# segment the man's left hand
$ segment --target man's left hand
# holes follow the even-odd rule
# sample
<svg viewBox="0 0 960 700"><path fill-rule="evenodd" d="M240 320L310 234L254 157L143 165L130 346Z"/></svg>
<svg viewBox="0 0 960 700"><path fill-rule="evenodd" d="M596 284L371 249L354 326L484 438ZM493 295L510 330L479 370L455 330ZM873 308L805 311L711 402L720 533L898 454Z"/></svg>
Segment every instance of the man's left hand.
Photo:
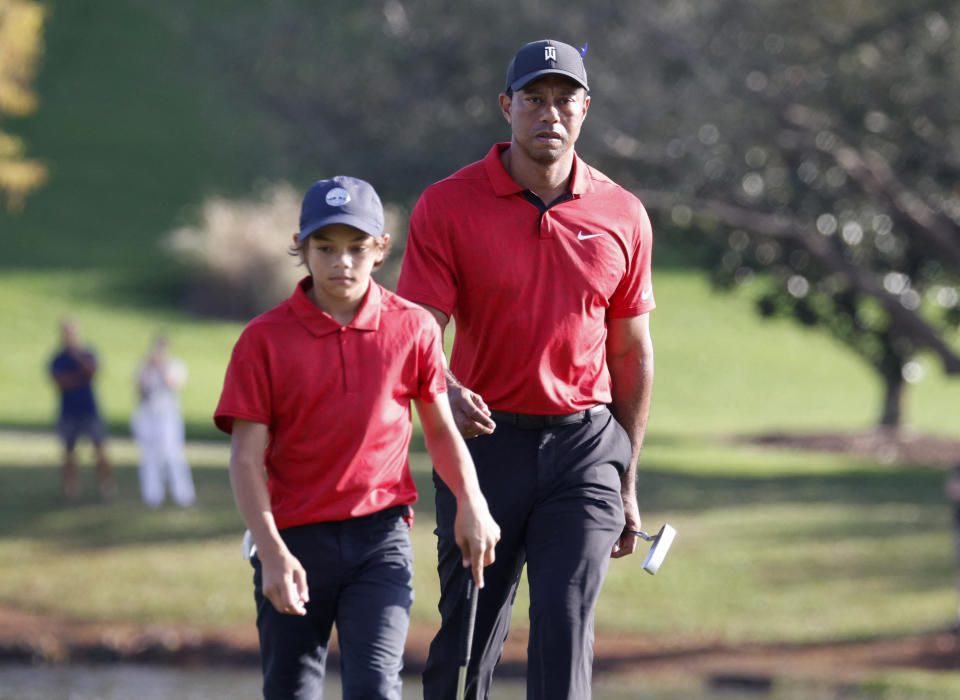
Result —
<svg viewBox="0 0 960 700"><path fill-rule="evenodd" d="M623 497L623 504L625 516L625 526L622 534L612 548L611 558L619 558L631 555L636 551L638 538L633 532L641 530L641 519L637 502L634 495Z"/></svg>

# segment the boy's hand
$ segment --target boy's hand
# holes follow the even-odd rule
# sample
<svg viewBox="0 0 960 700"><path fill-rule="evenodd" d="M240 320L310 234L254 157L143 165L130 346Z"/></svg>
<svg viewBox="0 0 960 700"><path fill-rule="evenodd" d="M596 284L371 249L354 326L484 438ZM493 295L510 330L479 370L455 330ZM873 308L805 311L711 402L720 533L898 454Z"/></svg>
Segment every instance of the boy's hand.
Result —
<svg viewBox="0 0 960 700"><path fill-rule="evenodd" d="M309 597L306 573L299 561L288 552L264 558L258 551L262 569L262 584L263 594L273 605L278 612L303 616L306 612L305 604L309 602Z"/></svg>
<svg viewBox="0 0 960 700"><path fill-rule="evenodd" d="M472 497L464 497L458 501L457 513L455 523L455 539L462 552L464 568L471 568L474 581L478 588L483 588L483 568L493 563L495 559L495 545L500 539L500 527L491 516L486 502L482 495L478 493Z"/></svg>

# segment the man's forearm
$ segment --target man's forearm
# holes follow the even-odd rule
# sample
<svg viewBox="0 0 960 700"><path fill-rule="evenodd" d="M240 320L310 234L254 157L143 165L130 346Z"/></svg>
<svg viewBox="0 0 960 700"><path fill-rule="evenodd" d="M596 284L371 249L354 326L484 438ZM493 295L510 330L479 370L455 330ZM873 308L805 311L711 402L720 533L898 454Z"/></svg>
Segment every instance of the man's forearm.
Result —
<svg viewBox="0 0 960 700"><path fill-rule="evenodd" d="M611 407L611 412L628 434L631 445L631 458L622 479L625 488L629 487L632 491L635 487L637 465L645 436L650 410L653 380L653 369L652 356L648 359L639 356L634 358L624 357L610 365L613 387L613 401Z"/></svg>
<svg viewBox="0 0 960 700"><path fill-rule="evenodd" d="M611 410L614 416L627 432L631 445L631 459L623 478L625 493L633 494L637 463L640 456L649 418L654 374L654 355L648 316L644 316L614 321L609 326L607 361L612 383L612 401Z"/></svg>

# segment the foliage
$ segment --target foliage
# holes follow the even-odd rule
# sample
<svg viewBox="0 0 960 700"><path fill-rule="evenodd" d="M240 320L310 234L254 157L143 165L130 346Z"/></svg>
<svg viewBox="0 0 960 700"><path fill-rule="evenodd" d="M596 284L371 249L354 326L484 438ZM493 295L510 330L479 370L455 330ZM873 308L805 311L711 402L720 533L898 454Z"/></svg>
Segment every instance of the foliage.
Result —
<svg viewBox="0 0 960 700"><path fill-rule="evenodd" d="M621 156L654 169L645 174L645 201L667 214L661 219L674 228L692 228L706 235L702 261L725 287L765 272L766 290L757 302L763 315L783 315L825 330L852 349L881 376L887 388L881 424L899 425L902 383L918 379L917 353L924 349L939 356L947 373L960 372L954 331L960 319L960 193L960 132L954 118L960 103L955 77L960 63L960 34L955 30L960 14L952 2L866 3L825 0L804 7L782 1L748 5L731 0L695 3L672 3L645 17L645 35L664 56L656 117L645 117L631 99L614 96L627 115L643 120L646 149L625 141Z"/></svg>
<svg viewBox="0 0 960 700"><path fill-rule="evenodd" d="M459 7L454 17L434 0L392 0L380 6L335 1L325 15L307 12L298 2L279 0L268 15L252 8L222 17L192 17L187 32L207 49L212 70L234 74L251 104L275 125L270 141L290 166L315 168L317 163L345 163L357 173L374 173L389 198L408 203L426 184L481 156L492 141L508 138L495 102L509 57L522 42L546 35L589 47L586 57L594 99L579 150L618 181L637 190L657 216L661 238L696 233L703 264L727 287L762 272L767 284L758 308L830 332L875 370L887 386L882 423L899 424L902 383L918 378L917 352L938 354L948 374L960 371L952 330L960 319L960 194L960 132L953 119L960 106L955 80L960 59L959 7L943 0L874 3L820 0L809 6L778 0L756 4L732 0L674 1L642 6L619 1L587 9L575 3L509 5L497 2Z"/></svg>
<svg viewBox="0 0 960 700"><path fill-rule="evenodd" d="M37 110L38 98L31 87L43 53L42 34L47 10L39 3L28 0L0 0L0 116L26 117ZM0 127L0 192L5 194L8 208L15 211L21 209L28 193L43 184L47 177L47 168L39 161L26 158L24 142Z"/></svg>
<svg viewBox="0 0 960 700"><path fill-rule="evenodd" d="M638 192L658 214L655 265L663 269L667 247L704 249L704 265L728 284L750 279L765 311L800 319L818 329L828 317L837 337L892 376L916 378L932 356L948 354L956 288L944 254L937 265L922 262L924 231L907 227L897 199L856 189L872 179L850 154L876 152L893 164L898 181L942 218L952 212L951 166L957 129L946 118L956 111L957 90L949 80L957 38L953 5L819 1L808 9L777 0L754 5L725 0L601 4L488 2L450 9L435 0L391 0L382 4L330 2L320 14L293 0L259 3L130 2L108 6L60 3L49 27L42 109L27 134L33 146L57 154L57 176L16 219L0 217L6 236L0 266L110 270L99 286L101 302L170 309L185 273L156 251L163 233L184 223L176 217L214 192L225 198L248 197L257 178L303 184L338 171L370 178L387 200L408 206L425 185L484 153L491 142L509 135L495 104L510 54L525 40L547 36L586 45L594 98L579 148L587 160ZM878 269L884 249L903 252ZM189 226L201 227L201 214L190 214Z"/></svg>
<svg viewBox="0 0 960 700"><path fill-rule="evenodd" d="M289 255L293 233L297 230L302 195L287 182L262 187L259 198L252 200L229 200L220 196L207 198L199 208L197 225L183 227L173 231L165 238L165 247L191 267L185 306L194 313L246 320L270 308L288 297L299 279L308 273L295 256ZM399 241L400 254L395 251L376 275L381 283L394 286L398 272L406 226L404 211L386 204L384 214L386 231Z"/></svg>
<svg viewBox="0 0 960 700"><path fill-rule="evenodd" d="M199 225L178 228L165 239L165 247L192 268L186 302L187 308L202 315L216 315L246 319L273 306L288 296L299 278L304 274L293 257L282 255L290 244L290 233L296 229L300 204L298 193L286 182L263 190L258 200L239 201L216 197L207 198L199 207Z"/></svg>

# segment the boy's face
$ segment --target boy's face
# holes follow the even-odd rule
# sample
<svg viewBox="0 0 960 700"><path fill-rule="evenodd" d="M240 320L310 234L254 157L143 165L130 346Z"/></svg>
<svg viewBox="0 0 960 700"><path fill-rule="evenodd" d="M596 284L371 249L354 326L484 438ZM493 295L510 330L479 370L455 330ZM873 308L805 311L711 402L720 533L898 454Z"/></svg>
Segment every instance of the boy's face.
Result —
<svg viewBox="0 0 960 700"><path fill-rule="evenodd" d="M341 311L361 302L368 288L371 273L375 265L382 262L387 235L379 240L351 226L344 224L331 224L312 234L302 249L302 258L313 279L314 302L321 308L329 312Z"/></svg>

